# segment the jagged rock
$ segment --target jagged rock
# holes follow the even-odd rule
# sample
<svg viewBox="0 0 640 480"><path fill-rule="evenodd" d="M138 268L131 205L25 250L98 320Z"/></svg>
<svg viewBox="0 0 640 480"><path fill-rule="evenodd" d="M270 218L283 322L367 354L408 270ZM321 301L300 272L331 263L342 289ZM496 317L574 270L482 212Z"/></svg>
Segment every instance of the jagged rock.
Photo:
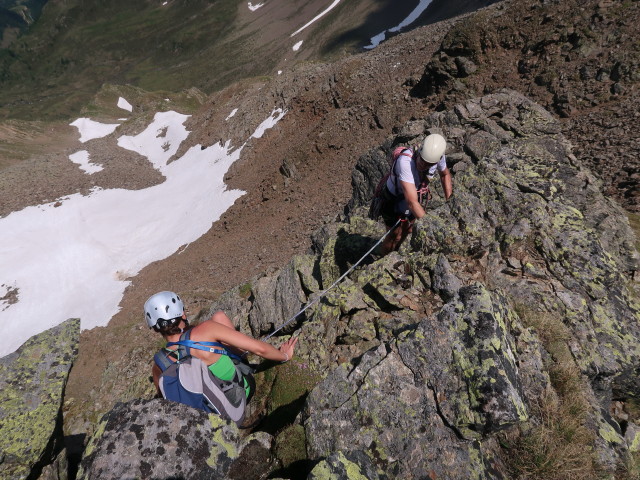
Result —
<svg viewBox="0 0 640 480"><path fill-rule="evenodd" d="M313 278L314 258L309 256L296 256L286 267L280 270L274 275L263 276L252 282L251 288L252 296L248 322L254 336L259 337L269 333L299 312L307 299L307 295L318 288L317 281ZM290 331L299 323L292 323L286 331ZM302 316L297 322L304 320Z"/></svg>
<svg viewBox="0 0 640 480"><path fill-rule="evenodd" d="M454 177L454 196L448 204L436 199L418 223L409 248L366 266L350 277L375 304L370 307L401 318L406 311L396 298L417 285L402 283L393 266L406 255L418 279L426 316L408 323L391 337L383 335L382 318L375 319L379 347L329 373L308 398L304 419L311 459L323 459L335 452L364 451L381 472L393 478L421 478L433 474L450 478L498 478L501 462L490 445L496 432L526 423L538 411L540 399L553 387L547 368L553 363L536 329L537 317L556 318L573 333L565 342L579 370L590 382L582 397L590 407L587 414L594 436L593 447L601 467L612 472L625 460L630 442L607 411L612 397L639 398L637 371L640 355L639 309L629 286L639 261L628 224L619 208L604 198L591 174L578 165L556 122L548 112L516 92L504 91L460 104L452 112L432 114L425 121L425 132L436 126L465 139L466 160ZM353 191L349 234L357 234L359 202L366 202L377 182L376 174L363 174L375 153L362 156L352 182L366 182ZM335 309L331 322L339 332L348 332L349 320ZM334 239L327 237L322 262L334 262ZM358 342L355 335L330 336L323 348L330 352L335 338ZM452 463L460 468L445 470Z"/></svg>
<svg viewBox="0 0 640 480"><path fill-rule="evenodd" d="M368 352L355 367L345 364L336 370L310 394L305 411L308 452L313 460L329 456L334 452L350 452L362 450L372 459L378 470L390 478L458 478L487 478L479 444L459 440L453 430L442 422L434 396L427 386L417 383L413 373L403 362L398 354L381 345L378 349Z"/></svg>
<svg viewBox="0 0 640 480"><path fill-rule="evenodd" d="M335 453L318 463L313 469L307 479L312 480L334 479L335 480L377 480L379 477L371 460L367 455L360 451L355 451L344 454L341 452Z"/></svg>
<svg viewBox="0 0 640 480"><path fill-rule="evenodd" d="M71 319L28 340L15 352L0 359L0 443L0 477L7 480L33 478L37 478L44 466L52 462L60 452L63 446L62 417L62 399L68 375L77 354L80 331L80 319Z"/></svg>
<svg viewBox="0 0 640 480"><path fill-rule="evenodd" d="M271 469L272 458L270 453L272 438L269 434L253 434L244 438L233 422L228 422L215 415L160 399L120 403L100 421L96 432L87 445L78 474L79 479L104 479L143 478L166 479L174 478L207 479L215 477L226 478L259 478Z"/></svg>

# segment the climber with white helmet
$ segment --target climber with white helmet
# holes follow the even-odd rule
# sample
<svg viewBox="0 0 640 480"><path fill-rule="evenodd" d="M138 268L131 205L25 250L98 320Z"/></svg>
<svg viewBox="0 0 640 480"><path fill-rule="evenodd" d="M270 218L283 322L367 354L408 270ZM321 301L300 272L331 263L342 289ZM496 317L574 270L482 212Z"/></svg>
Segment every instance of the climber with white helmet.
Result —
<svg viewBox="0 0 640 480"><path fill-rule="evenodd" d="M424 140L420 149L415 152L410 148L398 148L398 154L385 185L385 197L390 201L385 201L380 212L388 229L396 225L399 218L403 220L387 236L377 252L384 255L399 248L402 243L412 230L415 219L421 218L426 214L422 203L427 200L430 195L428 184L438 171L445 199L448 200L452 194L452 184L451 175L446 162L446 139L440 134L430 134Z"/></svg>
<svg viewBox="0 0 640 480"><path fill-rule="evenodd" d="M183 302L177 293L164 291L153 295L144 303L144 313L147 325L165 338L167 345L154 358L155 362L152 370L154 382L158 388L160 377L168 365L180 360L185 356L196 357L206 364L210 372L223 381L232 381L236 373L243 354L249 352L270 360L285 362L292 358L298 338L292 338L282 343L278 349L267 343L250 337L236 330L232 322L224 312L218 310L207 320L195 326L189 326ZM251 392L245 380L247 398Z"/></svg>

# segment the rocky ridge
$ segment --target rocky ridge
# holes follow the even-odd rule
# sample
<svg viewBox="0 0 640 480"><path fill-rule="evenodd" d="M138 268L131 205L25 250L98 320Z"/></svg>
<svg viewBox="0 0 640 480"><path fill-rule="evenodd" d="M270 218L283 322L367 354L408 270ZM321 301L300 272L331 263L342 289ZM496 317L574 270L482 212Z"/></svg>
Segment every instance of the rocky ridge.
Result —
<svg viewBox="0 0 640 480"><path fill-rule="evenodd" d="M412 140L424 132L423 119L432 108L456 114L455 105L466 105L468 95L489 93L507 85L523 91L557 115L553 136L562 131L575 147L572 152L577 158L570 161L581 172L583 162L598 167L591 152L626 154L627 145L633 152L635 137L632 131L636 84L631 71L612 93L616 81L604 75L586 82L573 75L565 76L562 82L572 88L567 117L554 105L552 89L560 83L545 83L518 71L519 57L526 54L534 60L536 70L550 75L566 66L572 68L582 63L592 67L600 62L611 71L616 64L615 55L631 56L630 65L637 51L629 41L629 29L634 23L638 2L624 2L618 5L605 2L585 2L573 9L571 2L509 1L483 11L481 17L471 16L460 20L461 29L452 29L458 20L397 37L373 52L329 65L306 65L294 70L293 76L254 86L253 95L243 96L244 85L215 94L193 118L194 142L209 144L218 138L221 121L241 100L249 107L259 104L272 109L272 103L262 101L264 92L281 99L290 110L275 134L251 145L252 152L230 176L230 184L250 190L250 194L222 220L224 231L216 231L184 252L181 257L144 271L125 298L122 311L108 328L83 333L84 349L75 368L76 379L67 399L68 420L92 432L101 413L110 409L115 401L153 395L147 376L149 354L155 346L154 339L140 339L138 308L151 291L172 287L205 311L218 292L238 283L242 284L224 297L245 296L249 284L266 299L270 299L269 289L274 284L272 267L284 265L290 256L312 244L320 251L331 236L332 222L310 242L307 233L325 222L323 216L340 210L349 197L348 175L358 154L380 143L394 130L397 136L387 142ZM590 282L576 282L568 268L573 250L567 249L582 226L596 238L596 243L580 240L581 253L598 251L597 242L606 250L630 250L633 239L623 232L626 223L609 201L602 208L598 188L623 201L628 208L634 208L633 164L610 164L611 169L594 168L594 175L576 174L577 179L584 182L590 195L575 201L584 218L573 218L569 209L560 217L572 226L567 236L543 236L544 242L518 243L513 255L494 263L496 256L484 255L487 239L498 237L531 239L530 232L543 227L558 227L543 223L548 208L536 212L534 226L524 220L507 233L495 230L485 239L486 227L494 225L496 213L490 208L464 216L459 224L480 248L475 259L473 248L465 256L450 244L453 254L444 254L454 274L424 275L424 286L434 276L439 279L438 293L447 296L430 302L419 301L421 294L407 290L410 267L401 267L400 281L405 288L394 313L400 317L415 312L409 321L416 324L421 315L432 315L457 297L484 297L482 291L473 295L466 290L461 295L456 278L466 281L507 263L498 279L518 279L522 285L543 283L546 268L551 267L562 276L562 288L553 280L527 302L514 307L520 319L539 320L537 332L540 339L533 342L544 360L572 357L577 351L581 371L587 373L595 399L587 395L589 405L603 405L601 417L616 413L616 422L608 420L599 429L607 442L618 446L605 462L610 471L625 458L625 447L620 439L624 429L627 446L634 446L633 435L636 429L631 412L635 396L634 377L628 367L634 354L623 353L625 342L631 341L625 334L609 330L607 309L615 318L617 301L628 319L630 314L626 308L628 293L619 295L617 289L635 285L630 279L634 269L626 254L613 254L615 266L603 261L594 271L586 260L582 266L586 275L599 274L614 267L620 272L605 281L606 288ZM388 325L363 321L364 313L348 321L358 333L341 332L331 358L336 365L381 344L380 331L392 338L400 333ZM479 126L489 129L500 142L477 135L468 151L489 152L505 140L500 111L469 118ZM570 331L529 308L539 302L549 309L547 297L557 292L571 307ZM558 182L552 182L548 189L528 186L546 178L527 174L514 184L532 199L553 199ZM360 450L345 455L331 454L317 465L318 470L335 472L356 459L366 468ZM596 47L567 52L570 24ZM492 33L486 25L496 25L498 43L487 43L484 38L473 37L458 51L454 42L471 32ZM458 138L451 143L458 147L449 158L462 170L469 163L462 150L464 143ZM431 217L434 224L425 228L442 239L452 232L446 221ZM378 171L384 168L383 155L387 145L374 149L366 157L377 162ZM354 230L364 243L383 232L379 226L370 231ZM302 458L297 450L283 455L284 447L276 441L276 451L294 464ZM599 303L585 307L572 288L586 291L589 299L600 298ZM318 279L306 269L304 276L314 289L302 288L301 299L314 290ZM533 50L522 49L523 44L531 46L547 28L554 32ZM552 252L557 243L564 249L549 260L536 258L540 251ZM286 432L299 439L304 428L300 423L291 423ZM291 365L293 372L308 374L311 361ZM74 408L87 399L86 415L80 422ZM266 268L267 279L246 281L254 272ZM606 178L610 173L612 179L625 177L630 184L617 187ZM599 297L613 284L614 299L606 302ZM251 128L253 118L245 118L232 128ZM454 205L465 208L454 200L450 205L432 204L441 213ZM301 396L288 393L283 398L299 406ZM268 215L271 211L290 213L281 221ZM306 187L311 177L321 186L310 193ZM359 202L367 200L366 188L359 180L354 187L363 189ZM263 240L259 248L244 239L258 236ZM281 406L272 399L264 399L272 412ZM272 233L287 227L287 235L270 239ZM543 396L553 403L560 397L550 391ZM286 163L293 174L289 177L279 172ZM233 246L219 248L221 238L229 239ZM551 377L564 376L566 371L553 368ZM243 321L245 331L263 330ZM600 92L590 100L589 84ZM395 267L395 263L384 268L383 279ZM239 312L249 309L252 302L237 306ZM510 33L513 43L502 39L502 32ZM524 424L524 432L536 431L531 424ZM603 347L610 336L614 350ZM310 354L310 360L316 361L325 354ZM584 412L586 404L578 402L575 409ZM271 324L286 317L273 314ZM594 427L598 415L590 417L590 429ZM256 118L264 112L247 108ZM476 429L485 419L468 423ZM310 387L300 380L300 388L303 393ZM446 73L434 82L434 71ZM455 171L456 193L461 171ZM118 374L127 371L126 386ZM580 344L590 345L594 350L580 350ZM560 341L555 341L544 332L553 332ZM233 310L234 301L220 304ZM569 175L565 183L577 187ZM399 128L410 117L415 121ZM382 320L390 320L383 308ZM541 364L532 360L534 371ZM510 439L501 439L502 443L511 445ZM580 323L585 314L590 322ZM345 419L354 415L344 410ZM557 63L545 69L551 59ZM321 188L326 179L330 188ZM584 209L598 212L586 215ZM439 42L450 31L447 41ZM603 186L598 177L606 177ZM359 222L357 229L369 223ZM528 210L521 218L529 219ZM465 45L471 45L471 56ZM621 278L622 287L615 284ZM343 266L344 260L334 262Z"/></svg>
<svg viewBox="0 0 640 480"><path fill-rule="evenodd" d="M366 252L384 232L381 226L362 215L394 144L417 141L435 131L450 139L450 160L455 180L454 198L444 203L436 186L429 213L418 222L412 240L397 253L365 262L284 331L283 339L295 332L303 339L291 364L264 371L259 386L264 391L255 408L268 414L257 430L268 434L272 445L268 463L282 467L271 474L294 478L434 478L598 478L633 478L626 474L637 467L638 420L632 407L640 392L637 370L640 359L640 310L632 274L639 266L632 233L619 206L602 195L599 181L576 160L556 118L519 93L506 90L458 104L452 111L437 113L409 123L380 147L361 157L354 173L354 193L348 216L328 224L314 235L315 254L295 256L287 266L271 275L261 275L223 295L210 310L225 309L241 330L261 337L319 295ZM112 444L125 443L124 436L141 428L150 412L110 431ZM154 430L142 429L136 460L129 473L138 477L142 463L147 461L145 438ZM113 449L103 447L82 460L89 470L98 461L107 463ZM201 440L184 429L173 441L194 445ZM107 445L102 428L90 443ZM129 411L157 400L117 408ZM300 378L316 378L317 384L298 384ZM299 453L285 457L286 445ZM284 408L289 420L282 422Z"/></svg>

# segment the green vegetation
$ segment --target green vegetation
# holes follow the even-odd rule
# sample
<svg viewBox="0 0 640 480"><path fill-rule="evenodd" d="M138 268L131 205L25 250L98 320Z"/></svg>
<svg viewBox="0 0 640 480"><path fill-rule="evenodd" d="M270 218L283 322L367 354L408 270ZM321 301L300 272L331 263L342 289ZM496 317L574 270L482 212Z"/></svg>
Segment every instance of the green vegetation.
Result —
<svg viewBox="0 0 640 480"><path fill-rule="evenodd" d="M216 0L174 1L168 6L162 6L160 2L130 2L126 0L86 3L79 0L65 2L48 2L40 19L27 34L0 51L0 102L5 117L34 118L58 118L70 116L89 100L104 83L133 84L147 90L162 90L177 91L194 86L210 92L232 81L264 71L268 58L250 56L252 52L243 46L243 38L230 40L238 6L235 0Z"/></svg>
<svg viewBox="0 0 640 480"><path fill-rule="evenodd" d="M250 297L252 290L252 286L250 282L247 282L239 287L239 290L238 290L240 297L246 299Z"/></svg>
<svg viewBox="0 0 640 480"><path fill-rule="evenodd" d="M291 425L282 430L276 441L276 455L285 469L289 468L297 462L303 462L307 460L306 445L306 438L304 426L295 424L297 425Z"/></svg>
<svg viewBox="0 0 640 480"><path fill-rule="evenodd" d="M303 407L308 394L321 379L320 375L308 369L307 365L299 361L295 358L290 361L274 368L269 368L256 375L256 396L252 401L268 414L260 424L260 430L268 432L276 438L276 455L282 467L281 473L287 478L305 478L310 468L306 452L306 438L303 426L297 423L296 419Z"/></svg>
<svg viewBox="0 0 640 480"><path fill-rule="evenodd" d="M547 480L576 479L586 480L598 478L598 468L593 453L594 436L585 425L590 412L590 405L585 393L588 389L574 360L568 347L569 331L558 319L547 313L533 311L527 306L519 306L515 309L526 326L534 328L551 357L547 366L551 384L532 407L532 420L522 424L517 432L504 435L502 445L505 452L505 460L514 478L543 478Z"/></svg>

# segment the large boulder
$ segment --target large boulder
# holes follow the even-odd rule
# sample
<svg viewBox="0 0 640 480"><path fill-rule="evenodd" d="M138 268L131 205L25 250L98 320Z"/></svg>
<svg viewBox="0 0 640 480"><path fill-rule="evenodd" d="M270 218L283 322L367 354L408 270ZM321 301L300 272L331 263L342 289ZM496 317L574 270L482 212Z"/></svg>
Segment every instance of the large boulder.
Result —
<svg viewBox="0 0 640 480"><path fill-rule="evenodd" d="M16 351L0 359L0 477L7 480L33 478L37 478L44 467L53 462L63 448L62 415L61 410L64 390L70 370L77 355L80 332L80 319L71 319L55 327L31 338Z"/></svg>
<svg viewBox="0 0 640 480"><path fill-rule="evenodd" d="M165 479L178 478L193 479L228 478L259 478L272 468L271 446L272 438L269 434L261 433L244 436L234 423L223 420L218 416L162 399L153 399L119 403L102 419L86 448L78 475L79 479L121 480L127 478L144 478Z"/></svg>

